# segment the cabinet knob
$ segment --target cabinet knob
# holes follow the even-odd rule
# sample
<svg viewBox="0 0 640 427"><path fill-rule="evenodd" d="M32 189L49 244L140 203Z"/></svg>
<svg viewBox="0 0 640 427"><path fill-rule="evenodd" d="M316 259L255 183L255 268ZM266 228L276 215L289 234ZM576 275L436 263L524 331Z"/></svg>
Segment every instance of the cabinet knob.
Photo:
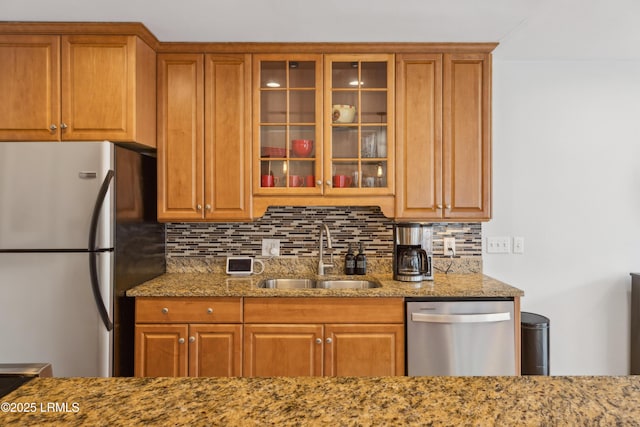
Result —
<svg viewBox="0 0 640 427"><path fill-rule="evenodd" d="M194 336L190 336L189 339L189 343L193 343L195 342L195 338Z"/></svg>
<svg viewBox="0 0 640 427"><path fill-rule="evenodd" d="M213 308L207 308L207 312L208 314L212 314L213 312Z"/></svg>
<svg viewBox="0 0 640 427"><path fill-rule="evenodd" d="M451 205L449 204L448 204L444 207L448 210L452 209L451 208Z"/></svg>
<svg viewBox="0 0 640 427"><path fill-rule="evenodd" d="M58 127L54 124L51 124L49 127L50 131L54 132L57 128Z"/></svg>
<svg viewBox="0 0 640 427"><path fill-rule="evenodd" d="M316 182L317 186L321 186L322 184L322 180L317 180Z"/></svg>
<svg viewBox="0 0 640 427"><path fill-rule="evenodd" d="M332 183L331 180L326 180L326 185L330 187L331 187Z"/></svg>
<svg viewBox="0 0 640 427"><path fill-rule="evenodd" d="M196 208L198 211L202 210L202 206L201 204L197 204L196 207Z"/></svg>
<svg viewBox="0 0 640 427"><path fill-rule="evenodd" d="M206 204L205 207L205 208L207 211L211 211L211 206L210 204Z"/></svg>
<svg viewBox="0 0 640 427"><path fill-rule="evenodd" d="M63 130L67 128L68 127L64 122L60 124L60 128Z"/></svg>
<svg viewBox="0 0 640 427"><path fill-rule="evenodd" d="M437 209L441 209L444 207L440 204L438 204L437 207Z"/></svg>
<svg viewBox="0 0 640 427"><path fill-rule="evenodd" d="M169 310L167 307L165 307L161 309L161 312L164 314L168 314Z"/></svg>
<svg viewBox="0 0 640 427"><path fill-rule="evenodd" d="M332 338L326 338L326 342L327 344L331 344L332 342Z"/></svg>
<svg viewBox="0 0 640 427"><path fill-rule="evenodd" d="M184 344L185 340L184 338L179 338L178 341L179 344Z"/></svg>
<svg viewBox="0 0 640 427"><path fill-rule="evenodd" d="M316 338L315 342L317 343L315 344L320 344L322 343L322 339L320 338Z"/></svg>

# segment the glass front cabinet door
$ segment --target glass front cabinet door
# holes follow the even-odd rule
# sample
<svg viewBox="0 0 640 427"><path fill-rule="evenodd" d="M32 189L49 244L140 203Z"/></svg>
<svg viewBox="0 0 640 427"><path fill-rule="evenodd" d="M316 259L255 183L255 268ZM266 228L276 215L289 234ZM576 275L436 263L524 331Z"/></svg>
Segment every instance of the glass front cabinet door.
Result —
<svg viewBox="0 0 640 427"><path fill-rule="evenodd" d="M393 83L394 79L394 66L393 55L348 55L337 54L325 56L325 102L324 109L325 153L324 178L325 194L338 195L342 194L381 195L393 193L394 159L393 141L394 105Z"/></svg>
<svg viewBox="0 0 640 427"><path fill-rule="evenodd" d="M254 131L255 145L254 158L257 163L254 169L254 194L284 194L317 195L322 193L322 82L322 55L289 55L265 54L254 56L254 112L257 118L254 122Z"/></svg>
<svg viewBox="0 0 640 427"><path fill-rule="evenodd" d="M353 55L339 54L324 55L304 54L297 55L275 54L254 55L254 195L322 195L345 196L393 194L394 156L393 144L394 102L394 55L380 54Z"/></svg>

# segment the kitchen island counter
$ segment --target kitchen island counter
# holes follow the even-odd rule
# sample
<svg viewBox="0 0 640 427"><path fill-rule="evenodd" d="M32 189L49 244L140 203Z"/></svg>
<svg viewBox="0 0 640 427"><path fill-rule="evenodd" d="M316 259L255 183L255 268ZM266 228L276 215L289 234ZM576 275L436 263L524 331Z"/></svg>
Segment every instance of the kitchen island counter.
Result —
<svg viewBox="0 0 640 427"><path fill-rule="evenodd" d="M137 425L224 425L228 426L275 425L564 425L636 425L640 417L640 377L393 377L367 378L296 377L282 378L37 378L4 397L3 404L20 412L4 411L0 414L1 425L92 425L96 426Z"/></svg>
<svg viewBox="0 0 640 427"><path fill-rule="evenodd" d="M167 273L142 284L128 291L126 296L139 297L305 297L419 297L423 296L442 297L519 297L524 295L524 291L482 274L435 274L435 281L409 282L394 281L391 274L375 274L364 276L338 276L330 275L321 277L306 273L295 274L291 272L257 275L246 277L234 278L222 273ZM378 280L382 287L367 289L265 289L257 287L260 281L270 277L287 278L335 279Z"/></svg>

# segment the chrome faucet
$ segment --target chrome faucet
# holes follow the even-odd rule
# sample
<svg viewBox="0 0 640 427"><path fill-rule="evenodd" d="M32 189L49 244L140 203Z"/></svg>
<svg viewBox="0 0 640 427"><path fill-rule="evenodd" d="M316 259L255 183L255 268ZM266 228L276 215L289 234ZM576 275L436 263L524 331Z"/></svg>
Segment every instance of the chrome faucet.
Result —
<svg viewBox="0 0 640 427"><path fill-rule="evenodd" d="M323 259L324 255L323 246L323 232L326 233L327 246L328 250L332 248L331 237L330 232L328 227L325 223L321 223L319 239L319 250L318 271L318 275L325 275L325 268L333 268L333 257L330 253L331 260L331 264L325 264Z"/></svg>

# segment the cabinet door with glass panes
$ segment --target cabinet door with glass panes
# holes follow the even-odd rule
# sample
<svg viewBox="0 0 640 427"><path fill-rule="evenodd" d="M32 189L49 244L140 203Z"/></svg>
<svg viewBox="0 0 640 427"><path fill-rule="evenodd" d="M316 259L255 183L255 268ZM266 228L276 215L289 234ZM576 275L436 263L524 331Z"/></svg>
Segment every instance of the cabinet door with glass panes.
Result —
<svg viewBox="0 0 640 427"><path fill-rule="evenodd" d="M334 54L325 56L324 130L325 134L324 157L324 180L325 194L336 195L376 195L394 194L394 146L393 142L394 130L394 56L385 54L355 55Z"/></svg>
<svg viewBox="0 0 640 427"><path fill-rule="evenodd" d="M269 195L285 194L318 195L323 191L322 184L322 55L295 55L263 54L254 56L254 130L254 194Z"/></svg>

